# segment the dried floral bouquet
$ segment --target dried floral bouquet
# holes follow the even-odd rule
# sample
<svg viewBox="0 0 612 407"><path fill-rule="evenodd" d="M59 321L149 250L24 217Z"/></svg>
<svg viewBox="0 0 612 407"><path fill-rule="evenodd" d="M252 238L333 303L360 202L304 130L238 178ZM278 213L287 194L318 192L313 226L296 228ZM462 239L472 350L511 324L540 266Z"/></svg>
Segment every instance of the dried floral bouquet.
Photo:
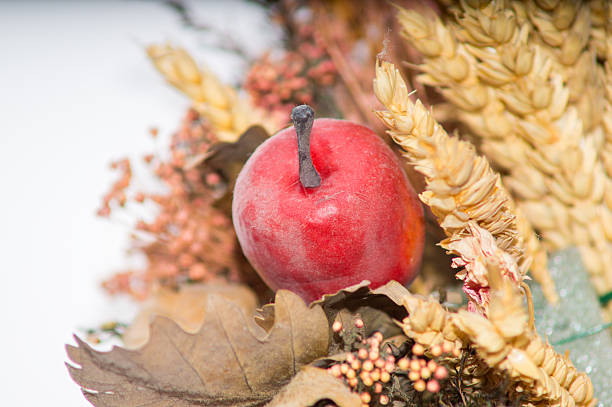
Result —
<svg viewBox="0 0 612 407"><path fill-rule="evenodd" d="M560 300L548 269L546 252L576 246L609 318L612 303L612 219L612 8L606 1L445 1L435 2L313 1L282 0L266 3L271 21L284 29L285 51L267 54L252 63L241 91L225 84L182 49L171 45L151 45L146 52L165 80L187 96L192 103L171 143L169 157L150 155L143 158L167 188L164 194L133 190L130 161L112 164L122 175L104 199L98 215L111 218L128 203L154 203L159 209L154 221L138 221L133 232L134 250L146 256L146 268L119 272L103 283L106 290L146 301L139 316L130 324L103 327L121 336L124 346L102 353L77 337L77 346L67 345L70 373L93 406L419 406L423 405L462 406L596 406L591 378L576 369L567 354L561 356L535 328L532 295L526 282L531 274L551 304ZM343 118L371 127L404 157L404 168L425 206L427 237L420 275L408 289L396 281L371 289L369 281L351 285L308 304L292 291L282 289L273 294L242 254L232 222L232 193L239 173L256 148L290 123L292 108L303 103L313 106L319 117ZM182 3L170 3L190 25L196 24ZM93 331L89 343L99 339Z"/></svg>

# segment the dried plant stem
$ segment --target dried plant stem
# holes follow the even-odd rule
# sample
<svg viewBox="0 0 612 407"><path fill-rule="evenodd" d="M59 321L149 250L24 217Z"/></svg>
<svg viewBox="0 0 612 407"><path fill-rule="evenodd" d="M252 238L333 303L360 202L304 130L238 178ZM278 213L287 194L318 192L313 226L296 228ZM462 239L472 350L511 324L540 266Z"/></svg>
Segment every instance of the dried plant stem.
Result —
<svg viewBox="0 0 612 407"><path fill-rule="evenodd" d="M263 126L271 135L279 129L281 124L253 106L247 99L240 97L234 88L221 83L213 73L197 66L195 62L185 50L167 45L152 45L147 48L148 55L159 72L163 74L167 81L189 97L193 102L193 107L210 122L218 138L224 141L236 141L243 132L252 125L258 124Z"/></svg>
<svg viewBox="0 0 612 407"><path fill-rule="evenodd" d="M526 251L525 238L520 234L511 199L502 186L500 177L490 167L485 158L477 155L472 145L455 137L450 137L418 100L414 104L410 99L406 85L399 72L392 64L378 61L374 89L377 97L387 110L376 113L389 129L388 133L405 151L405 156L418 171L425 175L427 187L420 196L421 200L429 206L448 236L459 236L467 230L469 222L475 222L494 236L498 246L519 259L519 281L523 279L532 261L532 253ZM556 300L554 291L549 291L550 299ZM550 282L546 282L546 287L551 287Z"/></svg>
<svg viewBox="0 0 612 407"><path fill-rule="evenodd" d="M329 18L326 10L324 4L319 4L316 10L316 14L315 23L317 27L317 31L320 33L327 52L337 69L340 77L346 88L354 101L358 112L362 120L366 123L371 123L375 125L378 122L372 116L369 99L361 84L343 53L334 39L330 30L333 25Z"/></svg>

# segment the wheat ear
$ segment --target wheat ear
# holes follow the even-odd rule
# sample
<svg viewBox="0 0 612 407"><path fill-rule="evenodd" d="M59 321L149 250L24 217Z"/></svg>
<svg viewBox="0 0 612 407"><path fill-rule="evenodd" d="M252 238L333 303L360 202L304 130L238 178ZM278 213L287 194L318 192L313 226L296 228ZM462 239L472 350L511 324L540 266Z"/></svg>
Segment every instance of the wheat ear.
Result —
<svg viewBox="0 0 612 407"><path fill-rule="evenodd" d="M466 366L465 370L474 382L487 383L498 372L504 372L508 374L516 389L526 397L523 401L527 403L564 406L591 406L595 404L592 383L586 374L577 371L567 356L560 355L529 326L527 315L523 307L522 297L518 292L516 285L501 277L501 273L494 263L490 263L486 273L492 289L488 318L476 313L464 311L452 313L444 309L437 301L413 295L405 295L402 301L409 315L401 323L405 334L424 346L429 347L447 342L459 348L471 346L476 349L476 353L489 369L483 369L473 360L474 366ZM470 239L469 235L462 239Z"/></svg>
<svg viewBox="0 0 612 407"><path fill-rule="evenodd" d="M217 136L224 141L236 141L241 134L249 127L256 124L261 125L271 134L277 131L280 125L252 105L249 100L240 96L235 89L222 83L213 73L204 68L198 67L192 57L183 49L173 47L169 45L152 45L147 48L147 54L159 72L165 77L168 82L182 92L192 100L194 109L210 121Z"/></svg>
<svg viewBox="0 0 612 407"><path fill-rule="evenodd" d="M479 31L472 27L470 33L478 33L478 42L468 39L464 21L475 23L475 19L463 19L461 13L450 30L438 17L428 17L412 11L401 11L399 15L407 39L419 49L425 49L422 80L426 83L438 87L456 108L457 116L476 134L483 138L482 149L493 162L511 173L504 180L531 224L542 234L544 246L552 251L576 244L598 294L603 294L612 289L612 270L604 266L612 261L612 198L612 181L605 171L598 149L600 137L584 133L578 108L570 103L570 90L564 82L558 63L534 40L531 23L518 24L523 18L517 10L503 8L503 2L493 2L502 11L493 18L481 14ZM450 76L449 67L453 64L462 66L461 75Z"/></svg>
<svg viewBox="0 0 612 407"><path fill-rule="evenodd" d="M533 253L527 250L525 239L519 232L511 198L503 187L499 175L492 170L485 158L477 155L472 145L455 137L450 137L419 101L412 103L406 85L398 70L390 63L377 61L374 85L375 93L378 99L387 109L376 113L389 129L389 133L393 140L404 149L406 157L417 170L425 176L427 188L420 196L421 200L430 207L448 236L459 235L466 230L469 222L475 222L493 235L499 247L519 259L520 279L524 277L533 259ZM544 287L551 288L555 285L551 281L544 281ZM548 291L551 300L557 300L553 289Z"/></svg>

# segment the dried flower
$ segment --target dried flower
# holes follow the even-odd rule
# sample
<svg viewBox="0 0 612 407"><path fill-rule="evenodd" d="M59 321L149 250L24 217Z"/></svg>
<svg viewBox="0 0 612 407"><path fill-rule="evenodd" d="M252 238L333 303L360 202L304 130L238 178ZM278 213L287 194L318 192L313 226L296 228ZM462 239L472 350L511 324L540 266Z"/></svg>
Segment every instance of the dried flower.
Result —
<svg viewBox="0 0 612 407"><path fill-rule="evenodd" d="M157 206L158 214L150 221L139 220L136 224L133 239L134 250L143 254L148 262L144 269L121 272L105 282L104 287L111 293L128 293L136 298L142 299L159 286L176 286L188 281L243 281L256 277L241 273L236 253L237 245L231 222L226 214L213 207L214 201L224 193L225 186L214 172L202 172L201 168L185 168L185 163L192 157L206 152L217 139L195 111L189 110L179 131L174 134L170 148L170 156L167 161L157 157L145 160L151 165L154 173L167 187L167 193L147 193L139 190L133 195L134 203L151 202ZM132 180L131 168L128 160L121 160L114 166L122 171L121 178L104 198L100 215L111 216L114 206L123 207L126 203L123 197L128 196L127 202L133 201L127 192ZM218 182L210 183L211 179Z"/></svg>

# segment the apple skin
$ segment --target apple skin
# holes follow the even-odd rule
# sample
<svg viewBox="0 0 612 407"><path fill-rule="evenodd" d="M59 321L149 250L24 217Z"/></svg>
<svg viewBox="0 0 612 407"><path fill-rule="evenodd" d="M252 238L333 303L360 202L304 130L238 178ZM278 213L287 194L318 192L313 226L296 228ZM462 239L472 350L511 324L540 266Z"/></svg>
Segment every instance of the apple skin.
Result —
<svg viewBox="0 0 612 407"><path fill-rule="evenodd" d="M308 302L368 279L373 289L393 279L404 284L411 282L418 274L424 245L424 224L422 207L395 154L372 130L351 122L332 119L316 119L313 125L310 142L312 160L322 179L321 186L306 189L299 182L297 140L294 126L284 129L260 145L245 164L236 181L232 207L234 226L244 254L266 283L274 290L284 288L295 292Z"/></svg>

